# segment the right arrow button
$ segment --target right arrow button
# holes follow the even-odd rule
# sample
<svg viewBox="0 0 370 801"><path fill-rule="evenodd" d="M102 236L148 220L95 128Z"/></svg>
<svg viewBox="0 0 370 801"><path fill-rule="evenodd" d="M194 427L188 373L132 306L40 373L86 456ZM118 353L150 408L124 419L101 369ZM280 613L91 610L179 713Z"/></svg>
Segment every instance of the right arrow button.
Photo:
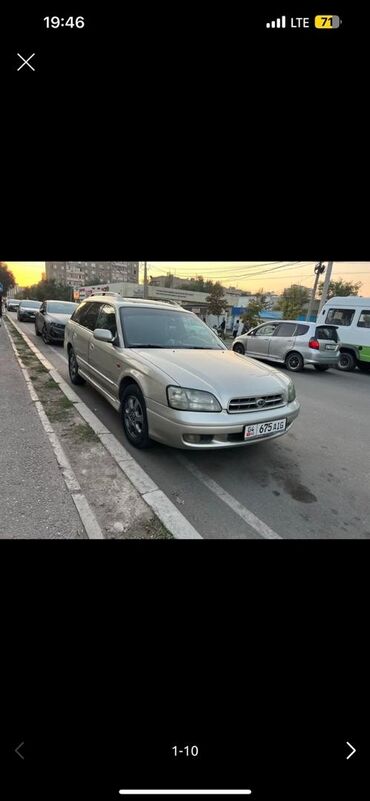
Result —
<svg viewBox="0 0 370 801"><path fill-rule="evenodd" d="M346 758L347 760L351 758L356 752L356 750L353 745L349 742L347 740L346 745L349 747L350 751Z"/></svg>

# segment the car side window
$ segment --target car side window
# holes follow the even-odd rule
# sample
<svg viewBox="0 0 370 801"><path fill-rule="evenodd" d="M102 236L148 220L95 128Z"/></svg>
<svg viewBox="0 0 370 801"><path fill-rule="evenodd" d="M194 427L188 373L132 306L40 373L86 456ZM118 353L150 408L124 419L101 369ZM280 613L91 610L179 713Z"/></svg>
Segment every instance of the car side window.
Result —
<svg viewBox="0 0 370 801"><path fill-rule="evenodd" d="M117 327L116 316L114 307L108 304L103 304L100 309L96 322L95 327L97 329L105 329L110 330L114 339L117 335Z"/></svg>
<svg viewBox="0 0 370 801"><path fill-rule="evenodd" d="M352 322L355 313L355 309L341 308L331 308L328 312L325 322L329 324L337 325L342 326L350 326Z"/></svg>
<svg viewBox="0 0 370 801"><path fill-rule="evenodd" d="M88 301L83 301L77 308L74 312L71 318L74 322L79 323L81 322L81 318L86 310L87 304L88 306Z"/></svg>
<svg viewBox="0 0 370 801"><path fill-rule="evenodd" d="M283 337L293 337L297 327L298 326L294 323L282 323L276 327L275 331L274 336Z"/></svg>
<svg viewBox="0 0 370 801"><path fill-rule="evenodd" d="M97 318L102 304L98 302L89 302L86 304L86 308L83 313L80 317L78 321L80 325L94 332L96 325Z"/></svg>
<svg viewBox="0 0 370 801"><path fill-rule="evenodd" d="M366 328L370 328L370 309L366 309L368 310L363 310L360 315L357 325L359 327Z"/></svg>
<svg viewBox="0 0 370 801"><path fill-rule="evenodd" d="M298 325L297 328L296 332L296 336L301 336L307 334L309 331L309 326L307 325Z"/></svg>
<svg viewBox="0 0 370 801"><path fill-rule="evenodd" d="M276 325L269 324L264 326L263 326L255 331L255 335L256 337L260 336L264 337L271 336L275 333Z"/></svg>

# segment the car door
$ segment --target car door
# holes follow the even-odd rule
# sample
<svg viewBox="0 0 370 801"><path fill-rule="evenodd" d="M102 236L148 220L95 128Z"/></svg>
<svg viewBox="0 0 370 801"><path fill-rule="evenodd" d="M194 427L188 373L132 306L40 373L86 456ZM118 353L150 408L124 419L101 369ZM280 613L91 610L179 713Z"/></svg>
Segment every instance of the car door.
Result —
<svg viewBox="0 0 370 801"><path fill-rule="evenodd" d="M254 333L246 336L246 342L247 346L246 350L248 355L263 358L267 358L268 356L270 340L274 333L277 325L276 323L269 323L258 327L254 331Z"/></svg>
<svg viewBox="0 0 370 801"><path fill-rule="evenodd" d="M71 341L77 358L78 366L89 375L89 347L93 338L93 333L100 308L102 304L96 301L85 301L77 310L73 317L73 327Z"/></svg>
<svg viewBox="0 0 370 801"><path fill-rule="evenodd" d="M295 340L295 333L297 329L297 323L291 322L281 322L276 328L272 337L270 338L268 355L270 360L284 362L287 354L294 346Z"/></svg>
<svg viewBox="0 0 370 801"><path fill-rule="evenodd" d="M115 308L111 304L107 303L101 305L95 325L95 329L103 329L111 331L115 344L103 342L92 338L89 344L89 370L91 378L98 383L101 388L117 399L118 395L118 378L120 371L121 365L116 353L117 339L117 321Z"/></svg>

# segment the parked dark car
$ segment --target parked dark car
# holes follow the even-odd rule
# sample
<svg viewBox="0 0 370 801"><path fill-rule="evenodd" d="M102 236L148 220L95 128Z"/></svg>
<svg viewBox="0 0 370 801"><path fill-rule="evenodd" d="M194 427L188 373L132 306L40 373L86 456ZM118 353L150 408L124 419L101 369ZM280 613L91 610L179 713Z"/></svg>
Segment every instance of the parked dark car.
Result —
<svg viewBox="0 0 370 801"><path fill-rule="evenodd" d="M20 302L18 307L17 314L17 319L20 321L34 321L35 319L36 313L39 309L41 305L41 302L33 300L29 300L25 299Z"/></svg>
<svg viewBox="0 0 370 801"><path fill-rule="evenodd" d="M8 298L6 304L7 311L16 312L19 306L21 301L18 299L12 298Z"/></svg>
<svg viewBox="0 0 370 801"><path fill-rule="evenodd" d="M35 322L35 332L37 336L42 336L45 343L58 342L64 343L64 336L65 326L76 308L78 304L66 301L49 300L43 302L39 310L36 315Z"/></svg>

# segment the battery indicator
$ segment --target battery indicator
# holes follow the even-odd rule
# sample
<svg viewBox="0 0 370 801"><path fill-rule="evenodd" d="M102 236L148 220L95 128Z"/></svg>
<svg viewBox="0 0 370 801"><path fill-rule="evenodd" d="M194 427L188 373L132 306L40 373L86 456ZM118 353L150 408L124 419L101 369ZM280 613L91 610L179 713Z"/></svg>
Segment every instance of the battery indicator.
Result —
<svg viewBox="0 0 370 801"><path fill-rule="evenodd" d="M339 17L335 15L316 15L315 18L315 27L321 29L333 29L337 28L341 25L341 21Z"/></svg>

